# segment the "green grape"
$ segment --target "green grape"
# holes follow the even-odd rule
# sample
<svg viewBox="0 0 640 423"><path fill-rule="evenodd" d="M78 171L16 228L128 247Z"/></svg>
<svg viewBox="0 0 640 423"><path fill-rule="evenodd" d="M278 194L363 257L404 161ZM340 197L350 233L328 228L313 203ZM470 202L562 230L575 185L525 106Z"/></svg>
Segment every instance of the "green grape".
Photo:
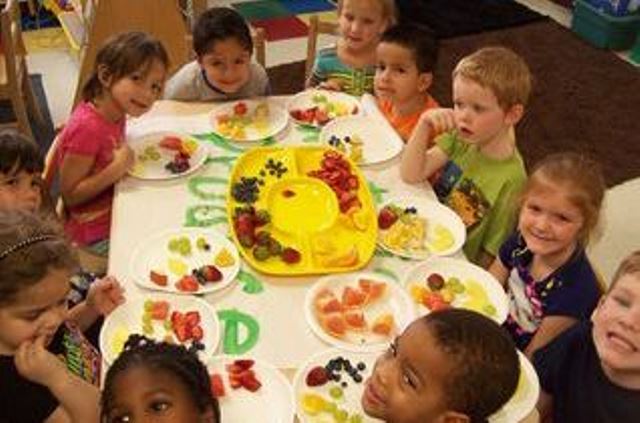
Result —
<svg viewBox="0 0 640 423"><path fill-rule="evenodd" d="M180 243L178 239L175 238L171 238L173 239L170 239L168 246L169 251L174 252L178 252L179 250Z"/></svg>
<svg viewBox="0 0 640 423"><path fill-rule="evenodd" d="M349 416L348 412L346 410L342 409L337 409L333 414L336 421L339 422L346 422Z"/></svg>
<svg viewBox="0 0 640 423"><path fill-rule="evenodd" d="M482 310L486 315L491 316L495 316L497 311L495 307L491 304L488 304L484 306Z"/></svg>
<svg viewBox="0 0 640 423"><path fill-rule="evenodd" d="M330 396L335 399L339 399L342 398L343 394L343 390L339 387L337 386L335 386L331 388L329 392Z"/></svg>
<svg viewBox="0 0 640 423"><path fill-rule="evenodd" d="M363 422L363 418L362 415L358 414L354 414L350 417L349 422L350 423L361 423Z"/></svg>
<svg viewBox="0 0 640 423"><path fill-rule="evenodd" d="M150 311L153 309L153 304L155 303L151 300L146 300L143 307L145 312Z"/></svg>
<svg viewBox="0 0 640 423"><path fill-rule="evenodd" d="M143 327L143 333L146 335L150 335L154 333L154 330L152 325L150 324L144 324Z"/></svg>

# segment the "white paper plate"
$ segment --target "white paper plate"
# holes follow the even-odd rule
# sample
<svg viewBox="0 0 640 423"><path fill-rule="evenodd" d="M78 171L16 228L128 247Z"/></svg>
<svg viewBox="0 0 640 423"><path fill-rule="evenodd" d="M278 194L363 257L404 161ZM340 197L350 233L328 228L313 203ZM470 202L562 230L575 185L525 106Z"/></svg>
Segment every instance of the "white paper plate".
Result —
<svg viewBox="0 0 640 423"><path fill-rule="evenodd" d="M149 289L182 294L202 294L220 290L230 285L238 274L240 267L240 260L238 252L234 244L226 238L214 230L201 228L184 228L171 230L148 238L138 244L131 257L129 267L129 274L139 286ZM198 292L184 292L177 289L174 283L181 278L169 270L169 259L178 260L187 265L187 274L190 274L192 269L205 265L214 264L215 256L224 248L234 257L234 265L227 267L218 267L223 276L222 281L200 285ZM190 256L184 257L177 253L169 251L168 246L170 239L185 236L191 240L191 248L192 252ZM149 275L152 270L167 275L169 279L167 286L160 286L151 281ZM196 246L196 240L202 236L210 246L210 250L206 252L199 250Z"/></svg>
<svg viewBox="0 0 640 423"><path fill-rule="evenodd" d="M287 106L287 111L292 120L299 124L308 126L321 127L321 125L295 119L291 114L292 111L297 109L301 111L318 105L314 101L314 97L322 95L326 97L329 102L342 104L350 109L352 115L362 115L362 107L358 99L345 93L318 89L310 89L297 94L290 99Z"/></svg>
<svg viewBox="0 0 640 423"><path fill-rule="evenodd" d="M205 162L208 156L208 151L205 145L201 144L198 140L190 136L173 132L157 132L129 140L128 143L134 152L135 160L133 167L128 172L131 176L145 180L165 180L179 178L192 173L201 167ZM160 147L159 144L166 136L174 136L185 140L189 140L197 143L198 147L189 160L190 168L184 172L175 174L166 169L165 166L168 162L172 161L176 153L175 151ZM150 147L160 155L157 160L148 159L144 160L140 159L144 154L144 150Z"/></svg>
<svg viewBox="0 0 640 423"><path fill-rule="evenodd" d="M467 288L463 293L457 295L453 302L453 307L469 308L473 310L467 303L469 299L468 290L468 280L478 281L479 286L486 294L490 303L495 307L496 312L491 318L500 325L506 320L508 313L508 300L501 284L487 271L465 260L440 257L435 257L418 264L409 270L404 279L404 285L408 293L412 283L426 284L426 278L433 273L438 273L446 280L451 277L457 277ZM426 315L431 311L422 304L417 304L412 298L412 303L416 305L419 315ZM482 303L476 311L481 312Z"/></svg>
<svg viewBox="0 0 640 423"><path fill-rule="evenodd" d="M352 273L327 276L320 279L308 290L305 300L305 316L313 332L321 339L329 344L345 350L364 352L382 351L386 349L395 336L401 333L413 320L415 316L415 308L411 299L405 291L396 283L377 274L369 273ZM343 338L338 338L325 331L319 321L315 311L314 300L319 292L328 288L340 299L345 286L358 287L358 279L368 279L387 284L386 292L383 297L364 308L364 315L368 324L372 323L374 319L384 313L393 313L396 329L388 336L379 335L369 331L359 332L349 330Z"/></svg>
<svg viewBox="0 0 640 423"><path fill-rule="evenodd" d="M114 350L114 343L125 334L141 334L159 341L163 340L167 333L161 321L153 321L154 334L149 335L143 333L143 325L142 318L144 311L144 304L146 300L158 301L162 300L169 302L169 317L172 311L179 311L184 313L190 311L197 311L200 315L200 322L204 335L202 339L205 349L199 352L200 357L204 362L214 354L220 339L220 327L216 312L210 304L201 299L195 297L177 296L156 293L128 298L126 302L118 307L106 318L100 333L99 343L102 354L107 363L112 364L120 353ZM189 346L192 342L188 341L185 346ZM174 334L173 339L178 341ZM129 335L125 335L125 341Z"/></svg>
<svg viewBox="0 0 640 423"><path fill-rule="evenodd" d="M230 356L215 356L208 362L207 367L210 373L220 373L224 382L225 396L219 399L222 421L229 422L276 423L290 423L294 420L295 410L293 393L291 385L285 376L273 366L262 361L256 361L252 368L255 372L257 378L262 384L261 388L255 392L251 392L243 388L232 389L229 382L225 366L242 357Z"/></svg>
<svg viewBox="0 0 640 423"><path fill-rule="evenodd" d="M418 216L426 219L427 231L425 242L426 250L397 249L387 245L382 240L384 235L388 230L379 230L378 235L378 244L384 249L396 255L413 259L422 260L434 256L446 256L454 254L462 248L466 239L466 229L462 221L458 215L450 209L436 201L425 199L419 199L407 197L397 197L389 199L383 205L394 204L404 208L409 207L416 207ZM449 248L442 250L437 250L429 247L429 242L432 242L435 236L435 229L437 225L441 225L449 230L453 236L454 242ZM380 206L378 213L382 208Z"/></svg>
<svg viewBox="0 0 640 423"><path fill-rule="evenodd" d="M276 135L286 128L288 121L288 113L281 107L273 102L266 99L260 100L243 100L230 102L217 106L211 113L211 124L213 128L213 132L226 139L240 143L246 143L257 142ZM247 125L244 129L245 135L243 138L234 138L220 132L220 130L217 118L222 115L234 116L234 107L239 103L245 103L247 107L247 115L251 116L259 104L268 104L269 110L268 122L264 128L259 128L252 124Z"/></svg>
<svg viewBox="0 0 640 423"><path fill-rule="evenodd" d="M367 423L380 422L380 420L369 417L363 411L361 405L361 398L364 392L365 382L372 372L378 354L343 351L336 349L330 349L318 353L299 368L294 378L293 387L298 418L301 423L319 423L334 422L332 415L327 413L321 413L315 416L308 415L303 410L301 403L302 398L305 393L314 393L320 395L327 400L335 401L338 407L345 410L351 415L355 413L359 414L363 417L362 422ZM341 373L342 381L346 381L348 385L343 391L343 398L339 400L333 400L328 391L333 387L341 385L337 382L331 381L322 386L310 387L306 385L306 376L311 369L317 366L326 366L330 360L339 357L350 360L352 364L356 365L360 362L364 363L366 367L360 374L364 377L361 383L355 383L345 372Z"/></svg>
<svg viewBox="0 0 640 423"><path fill-rule="evenodd" d="M362 149L363 155L363 159L357 164L364 165L368 165L375 164L387 161L395 157L400 154L403 148L403 144L400 138L394 133L389 131L388 126L374 118L361 116L349 116L335 119L327 124L322 130L320 134L320 138L321 142L328 144L331 137L335 136L342 140L346 136L352 137L357 136L363 143ZM345 154L349 155L349 148Z"/></svg>
<svg viewBox="0 0 640 423"><path fill-rule="evenodd" d="M489 421L492 423L508 423L519 422L531 413L537 402L540 390L539 381L534 368L528 359L519 350L518 353L521 373L518 388L510 400L497 412L490 416Z"/></svg>

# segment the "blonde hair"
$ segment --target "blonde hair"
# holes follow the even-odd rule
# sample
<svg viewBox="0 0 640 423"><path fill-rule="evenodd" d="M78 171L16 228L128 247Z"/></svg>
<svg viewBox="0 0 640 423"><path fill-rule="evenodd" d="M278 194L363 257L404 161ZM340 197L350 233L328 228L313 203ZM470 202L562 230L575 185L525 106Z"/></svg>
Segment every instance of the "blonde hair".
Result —
<svg viewBox="0 0 640 423"><path fill-rule="evenodd" d="M640 273L640 250L636 250L629 255L621 262L616 271L612 279L612 281L608 291L609 293L613 287L619 279L626 275Z"/></svg>
<svg viewBox="0 0 640 423"><path fill-rule="evenodd" d="M541 190L563 188L570 203L580 210L584 221L578 235L579 240L582 246L586 246L592 234L598 225L602 205L605 193L605 185L600 166L597 162L581 154L570 152L550 154L535 166L524 187L520 201L520 207L532 191Z"/></svg>
<svg viewBox="0 0 640 423"><path fill-rule="evenodd" d="M378 2L378 4L382 7L383 17L389 19L388 25L390 26L396 24L398 16L395 0L373 0ZM345 0L339 0L337 6L337 10L338 16L340 15L342 10L343 4Z"/></svg>
<svg viewBox="0 0 640 423"><path fill-rule="evenodd" d="M454 79L459 76L472 80L481 86L490 89L496 97L500 106L506 111L515 105L526 106L530 94L532 83L530 70L525 61L517 54L511 50L503 47L486 47L475 52L459 61L452 74Z"/></svg>

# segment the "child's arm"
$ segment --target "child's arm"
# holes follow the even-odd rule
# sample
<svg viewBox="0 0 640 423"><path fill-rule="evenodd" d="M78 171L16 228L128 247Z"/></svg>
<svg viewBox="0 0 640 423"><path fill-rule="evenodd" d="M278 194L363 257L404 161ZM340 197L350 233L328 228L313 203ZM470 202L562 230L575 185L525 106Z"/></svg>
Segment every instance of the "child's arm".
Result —
<svg viewBox="0 0 640 423"><path fill-rule="evenodd" d="M124 302L123 289L119 283L115 278L108 276L91 284L87 295L87 299L76 306L69 311L69 320L73 321L81 331L87 330L96 320L101 315L109 315L116 307Z"/></svg>
<svg viewBox="0 0 640 423"><path fill-rule="evenodd" d="M60 172L60 187L63 198L66 205L71 206L81 204L93 198L112 185L122 177L133 163L134 155L130 147L122 143L120 146L114 149L112 162L106 167L96 174L88 176L95 162L95 158L76 154L68 154L63 160Z"/></svg>
<svg viewBox="0 0 640 423"><path fill-rule="evenodd" d="M403 181L410 183L414 183L421 182L427 179L446 164L448 156L440 147L436 146L427 149L435 137L441 133L455 128L455 123L453 119L453 111L450 109L431 109L424 112L421 116L405 148L401 161L400 170Z"/></svg>
<svg viewBox="0 0 640 423"><path fill-rule="evenodd" d="M491 273L500 283L504 287L506 287L506 283L509 275L509 269L504 265L499 257L496 257L488 268L489 273ZM489 253L483 253L488 254Z"/></svg>
<svg viewBox="0 0 640 423"><path fill-rule="evenodd" d="M44 348L45 337L41 336L34 341L26 341L19 346L14 359L16 367L21 376L33 382L47 387L58 400L63 410L57 409L46 421L59 422L66 421L88 423L99 422L99 389L69 372L61 361Z"/></svg>
<svg viewBox="0 0 640 423"><path fill-rule="evenodd" d="M535 351L544 346L554 339L563 332L578 322L575 318L566 316L554 315L555 316L544 317L539 328L531 341L525 350L525 355L531 360Z"/></svg>
<svg viewBox="0 0 640 423"><path fill-rule="evenodd" d="M552 423L552 417L553 397L543 390L541 388L536 407L539 413L539 419L540 423Z"/></svg>

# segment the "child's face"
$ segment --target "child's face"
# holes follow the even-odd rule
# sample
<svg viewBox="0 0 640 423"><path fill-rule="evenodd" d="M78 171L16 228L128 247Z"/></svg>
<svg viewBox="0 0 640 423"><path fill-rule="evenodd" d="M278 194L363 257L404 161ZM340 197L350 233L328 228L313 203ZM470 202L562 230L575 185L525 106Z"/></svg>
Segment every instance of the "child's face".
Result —
<svg viewBox="0 0 640 423"><path fill-rule="evenodd" d="M435 421L448 413L445 404L444 389L450 369L446 354L439 348L428 327L423 321L415 321L376 362L372 376L367 380L365 390L361 401L365 414L392 423L427 423Z"/></svg>
<svg viewBox="0 0 640 423"><path fill-rule="evenodd" d="M5 174L0 171L0 210L17 210L36 211L40 208L41 202L41 185L39 176L33 173L29 173L24 170L21 170L16 173L12 172Z"/></svg>
<svg viewBox="0 0 640 423"><path fill-rule="evenodd" d="M250 75L250 68L252 52L245 49L239 41L232 37L215 42L211 51L206 53L198 58L199 65L205 70L208 81L217 88L225 93L230 94L237 92L249 81Z"/></svg>
<svg viewBox="0 0 640 423"><path fill-rule="evenodd" d="M483 146L504 135L507 130L516 122L515 109L505 112L499 104L495 95L491 89L483 87L475 81L459 75L453 79L453 96L455 120L459 135L468 143Z"/></svg>
<svg viewBox="0 0 640 423"><path fill-rule="evenodd" d="M636 273L622 275L607 295L601 301L592 318L593 324L593 337L595 346L603 366L609 375L619 373L628 375L633 374L637 376L640 372L640 274Z"/></svg>
<svg viewBox="0 0 640 423"><path fill-rule="evenodd" d="M375 92L378 97L389 100L396 106L401 106L411 102L426 92L431 82L431 73L422 73L418 70L413 53L410 49L394 43L382 42L377 46L377 67L375 77Z"/></svg>
<svg viewBox="0 0 640 423"><path fill-rule="evenodd" d="M107 423L135 422L140 423L148 422L159 423L196 423L201 422L216 423L212 413L200 413L185 386L181 383L168 371L158 370L153 371L144 366L135 366L121 373L114 382L113 387L114 400L112 409L106 411Z"/></svg>
<svg viewBox="0 0 640 423"><path fill-rule="evenodd" d="M376 0L344 0L342 4L342 8L339 14L339 26L341 35L346 47L353 52L357 52L374 48L377 41L388 25L389 19L384 16L382 5Z"/></svg>
<svg viewBox="0 0 640 423"><path fill-rule="evenodd" d="M543 187L533 189L526 195L520 213L518 227L529 249L533 254L548 258L563 256L573 250L578 240L579 234L584 224L584 218L582 212L569 200L567 191L570 187L561 185L557 186L545 182Z"/></svg>
<svg viewBox="0 0 640 423"><path fill-rule="evenodd" d="M12 355L23 342L45 336L45 345L49 344L58 328L67 317L67 296L69 289L70 272L62 269L51 269L41 281L19 292L14 300L9 304L0 307L0 355Z"/></svg>
<svg viewBox="0 0 640 423"><path fill-rule="evenodd" d="M148 69L142 68L130 75L123 77L116 81L109 83L111 96L119 113L136 117L141 115L149 111L155 101L159 99L162 94L167 71L164 65L158 60L153 60Z"/></svg>

